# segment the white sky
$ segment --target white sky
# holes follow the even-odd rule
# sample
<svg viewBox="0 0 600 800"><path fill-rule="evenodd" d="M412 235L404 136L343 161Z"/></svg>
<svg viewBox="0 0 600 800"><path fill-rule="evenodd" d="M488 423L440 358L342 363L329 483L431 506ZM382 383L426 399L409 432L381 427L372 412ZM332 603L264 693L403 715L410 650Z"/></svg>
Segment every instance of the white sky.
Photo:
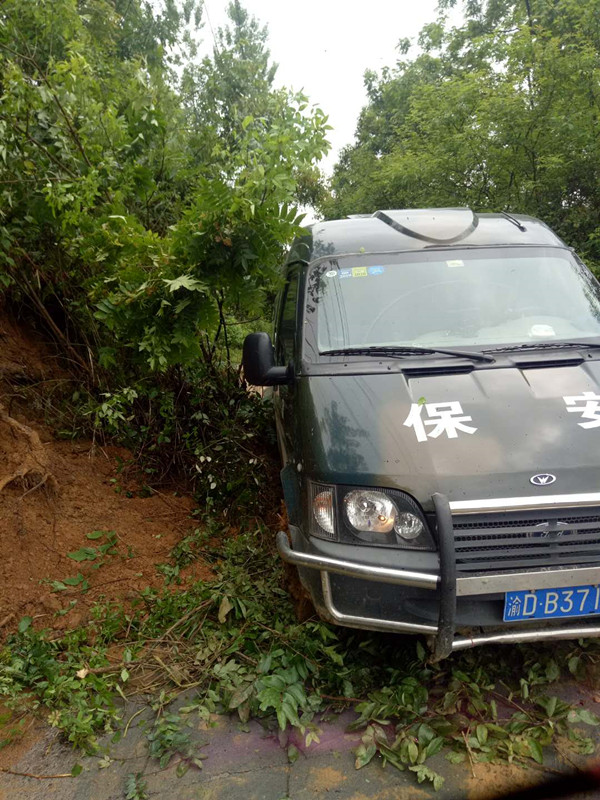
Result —
<svg viewBox="0 0 600 800"><path fill-rule="evenodd" d="M333 148L322 166L329 173L341 148L352 142L360 110L367 102L362 78L366 69L379 70L385 66L392 66L397 59L396 44L403 37L415 39L423 25L435 20L437 0L347 0L304 0L296 4L288 0L242 0L244 7L269 29L269 44L272 60L279 64L276 80L278 84L305 91L312 103L317 103L329 117L333 130L328 134ZM226 23L227 0L204 0L213 31ZM203 50L212 47L211 30L205 13L202 34Z"/></svg>

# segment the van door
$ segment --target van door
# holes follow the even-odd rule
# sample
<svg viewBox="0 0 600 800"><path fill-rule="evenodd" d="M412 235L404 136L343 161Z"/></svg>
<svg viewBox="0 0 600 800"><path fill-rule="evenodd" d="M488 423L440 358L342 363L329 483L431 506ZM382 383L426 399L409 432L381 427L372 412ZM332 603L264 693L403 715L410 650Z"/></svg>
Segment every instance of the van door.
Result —
<svg viewBox="0 0 600 800"><path fill-rule="evenodd" d="M295 373L297 365L299 270L293 267L288 272L286 282L282 294L275 326L275 360L277 365L288 366L291 362ZM294 410L295 388L293 384L274 387L273 395L278 441L283 467L295 460L294 434Z"/></svg>

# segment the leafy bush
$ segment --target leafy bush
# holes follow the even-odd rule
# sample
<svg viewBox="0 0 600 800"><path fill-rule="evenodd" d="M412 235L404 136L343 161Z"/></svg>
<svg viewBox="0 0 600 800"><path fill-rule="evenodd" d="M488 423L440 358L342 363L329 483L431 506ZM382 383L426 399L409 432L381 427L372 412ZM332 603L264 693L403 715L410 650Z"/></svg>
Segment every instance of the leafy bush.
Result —
<svg viewBox="0 0 600 800"><path fill-rule="evenodd" d="M217 510L225 510L230 523L263 515L278 505L278 481L275 464L276 445L271 403L248 391L237 369L213 366L209 369L200 365L182 377L181 373L171 373L163 379L142 381L119 392L104 393L99 401L91 400L82 413L91 418L98 432L106 431L137 453L149 485L158 485L178 474L180 487L194 492L202 509L209 514Z"/></svg>

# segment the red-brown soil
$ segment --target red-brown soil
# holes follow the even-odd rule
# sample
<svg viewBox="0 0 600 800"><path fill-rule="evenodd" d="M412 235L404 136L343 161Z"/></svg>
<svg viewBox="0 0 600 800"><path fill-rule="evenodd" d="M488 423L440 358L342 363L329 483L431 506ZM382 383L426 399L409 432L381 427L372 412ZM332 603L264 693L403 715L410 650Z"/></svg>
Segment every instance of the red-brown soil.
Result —
<svg viewBox="0 0 600 800"><path fill-rule="evenodd" d="M90 608L100 599L129 602L144 587L162 586L164 580L156 566L168 562L171 548L198 525L191 516L195 504L189 496L177 496L174 490L142 496L130 476L123 486L118 464L131 462L131 454L122 448L98 446L86 440L67 441L55 439L49 428L40 423L32 406L30 415L23 403L12 403L19 382L54 382L68 380L51 357L50 351L33 333L0 316L0 636L14 629L23 615L32 617L36 627L71 628L88 619ZM67 556L83 547L99 547L107 538L90 539L86 536L96 531L115 532L117 553L79 562ZM90 587L84 592L81 585L57 591L52 582L75 577L80 573ZM212 576L209 566L196 563L186 579L190 581Z"/></svg>

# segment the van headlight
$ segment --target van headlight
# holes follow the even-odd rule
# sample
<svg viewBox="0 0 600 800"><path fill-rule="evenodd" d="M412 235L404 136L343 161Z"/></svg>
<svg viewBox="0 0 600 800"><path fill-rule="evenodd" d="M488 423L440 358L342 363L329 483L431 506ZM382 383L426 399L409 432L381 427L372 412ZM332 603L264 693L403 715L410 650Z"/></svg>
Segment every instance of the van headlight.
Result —
<svg viewBox="0 0 600 800"><path fill-rule="evenodd" d="M344 498L344 506L348 522L355 530L360 532L389 533L394 529L398 513L396 506L388 496L379 491L367 489L358 489L347 493Z"/></svg>
<svg viewBox="0 0 600 800"><path fill-rule="evenodd" d="M311 535L338 541L426 550L436 549L424 515L420 507L412 497L396 490L334 486L311 484Z"/></svg>

